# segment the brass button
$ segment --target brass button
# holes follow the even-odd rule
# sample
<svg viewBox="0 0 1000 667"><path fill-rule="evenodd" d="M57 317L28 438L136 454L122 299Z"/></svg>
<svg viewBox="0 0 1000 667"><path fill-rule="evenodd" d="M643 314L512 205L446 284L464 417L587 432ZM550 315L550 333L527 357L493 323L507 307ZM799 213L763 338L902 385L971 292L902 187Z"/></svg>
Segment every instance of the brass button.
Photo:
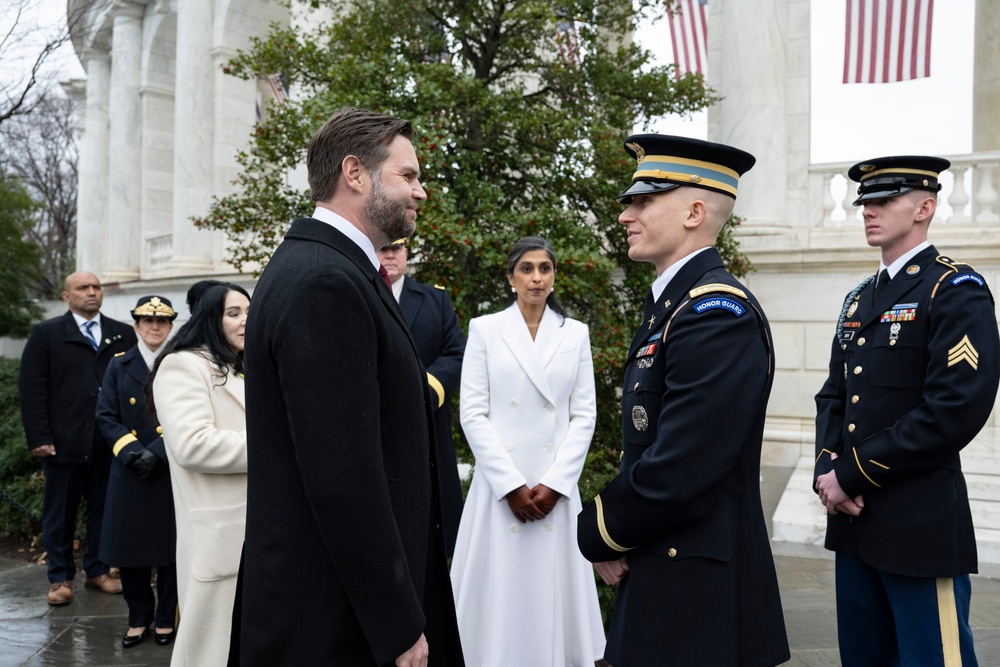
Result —
<svg viewBox="0 0 1000 667"><path fill-rule="evenodd" d="M131 433L133 436L137 436L137 432L134 428L132 431L131 429Z"/></svg>
<svg viewBox="0 0 1000 667"><path fill-rule="evenodd" d="M677 556L677 551L675 548L671 547L672 548L669 548L667 553L669 557L673 558Z"/></svg>
<svg viewBox="0 0 1000 667"><path fill-rule="evenodd" d="M162 435L163 431L162 426L157 426L156 429L156 433L160 435Z"/></svg>
<svg viewBox="0 0 1000 667"><path fill-rule="evenodd" d="M848 431L852 433L856 430L856 425L853 423L852 423L848 425Z"/></svg>
<svg viewBox="0 0 1000 667"><path fill-rule="evenodd" d="M860 398L858 395L853 395L851 399L852 404L855 404L859 402Z"/></svg>
<svg viewBox="0 0 1000 667"><path fill-rule="evenodd" d="M637 381L634 386L634 391L638 390L639 384Z"/></svg>
<svg viewBox="0 0 1000 667"><path fill-rule="evenodd" d="M623 460L624 454L624 450L621 450L619 457L619 462L622 462Z"/></svg>
<svg viewBox="0 0 1000 667"><path fill-rule="evenodd" d="M897 340L893 339L889 341L889 345L891 346L895 346L897 342Z"/></svg>
<svg viewBox="0 0 1000 667"><path fill-rule="evenodd" d="M858 346L864 346L866 342L866 340L864 337L860 337L857 342Z"/></svg>
<svg viewBox="0 0 1000 667"><path fill-rule="evenodd" d="M862 374L863 370L861 366L856 366L852 372L856 375Z"/></svg>
<svg viewBox="0 0 1000 667"><path fill-rule="evenodd" d="M130 405L134 405L136 404L136 400L135 397L130 397L129 399L129 403Z"/></svg>

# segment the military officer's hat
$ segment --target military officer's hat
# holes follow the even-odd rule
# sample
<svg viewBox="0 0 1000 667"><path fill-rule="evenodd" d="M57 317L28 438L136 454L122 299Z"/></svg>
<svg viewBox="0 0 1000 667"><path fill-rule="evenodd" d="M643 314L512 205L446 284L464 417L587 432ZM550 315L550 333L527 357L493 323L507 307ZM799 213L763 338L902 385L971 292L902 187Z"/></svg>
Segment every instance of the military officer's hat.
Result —
<svg viewBox="0 0 1000 667"><path fill-rule="evenodd" d="M691 186L723 193L736 199L739 177L755 164L755 157L747 152L725 145L691 138L654 134L631 135L625 142L625 149L637 162L637 169L633 176L631 185L616 198L620 203L630 204L635 195L660 193L682 186Z"/></svg>
<svg viewBox="0 0 1000 667"><path fill-rule="evenodd" d="M390 248L397 249L401 247L406 247L408 239L404 237L395 240L382 246L382 250L388 249Z"/></svg>
<svg viewBox="0 0 1000 667"><path fill-rule="evenodd" d="M851 179L860 183L857 192L859 197L852 203L856 206L868 200L890 198L918 189L936 193L942 189L938 179L939 173L950 167L950 160L929 156L888 156L863 161L853 165L847 174Z"/></svg>
<svg viewBox="0 0 1000 667"><path fill-rule="evenodd" d="M140 297L134 310L130 311L133 318L138 321L143 317L163 317L172 321L178 316L168 298L152 295Z"/></svg>

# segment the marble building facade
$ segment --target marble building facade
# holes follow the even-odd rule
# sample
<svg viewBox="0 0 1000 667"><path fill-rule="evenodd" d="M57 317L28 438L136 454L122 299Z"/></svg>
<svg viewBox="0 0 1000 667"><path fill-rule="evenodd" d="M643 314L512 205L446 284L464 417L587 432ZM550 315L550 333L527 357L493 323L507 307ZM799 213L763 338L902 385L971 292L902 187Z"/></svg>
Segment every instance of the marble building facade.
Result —
<svg viewBox="0 0 1000 667"><path fill-rule="evenodd" d="M221 64L274 21L288 22L288 10L277 0L104 0L93 3L73 41L88 78L67 86L81 100L81 126L78 267L96 272L108 286L105 311L124 318L139 293L157 290L183 303L183 291L197 276L226 275L252 287L251 276L237 276L226 263L223 235L194 229L189 218L206 213L212 196L227 193L237 168L234 156L247 143L262 85L222 75ZM758 270L746 279L768 312L775 338L777 373L769 409L764 463L795 468L773 520L776 551L820 554L825 522L822 508L810 489L813 452L814 395L824 381L835 320L845 294L878 266L878 252L866 246L845 175L850 164L810 164L810 0L715 0L709 4L709 82L724 98L709 110L709 139L740 146L757 156L757 166L742 181L736 212L746 218L737 235ZM975 266L1000 294L1000 97L1000 2L980 0L976 3L973 144L972 154L947 156L953 164L940 200L945 203L931 227L931 241L944 253ZM995 410L988 425L963 454L980 546L981 570L1000 577L1000 424Z"/></svg>

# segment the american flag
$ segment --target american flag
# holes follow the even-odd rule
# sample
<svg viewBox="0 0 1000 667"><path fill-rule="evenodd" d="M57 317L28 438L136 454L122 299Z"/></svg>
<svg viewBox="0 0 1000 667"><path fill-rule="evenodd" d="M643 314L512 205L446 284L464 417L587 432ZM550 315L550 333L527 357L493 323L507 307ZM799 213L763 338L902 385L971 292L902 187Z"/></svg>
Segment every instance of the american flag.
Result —
<svg viewBox="0 0 1000 667"><path fill-rule="evenodd" d="M266 77L266 78L275 100L278 104L286 104L287 96L280 74L273 74Z"/></svg>
<svg viewBox="0 0 1000 667"><path fill-rule="evenodd" d="M706 74L707 70L707 27L705 9L708 0L676 0L676 6L669 21L676 75L679 79L683 74L692 73Z"/></svg>
<svg viewBox="0 0 1000 667"><path fill-rule="evenodd" d="M843 83L888 83L930 76L930 65L933 0L847 0Z"/></svg>

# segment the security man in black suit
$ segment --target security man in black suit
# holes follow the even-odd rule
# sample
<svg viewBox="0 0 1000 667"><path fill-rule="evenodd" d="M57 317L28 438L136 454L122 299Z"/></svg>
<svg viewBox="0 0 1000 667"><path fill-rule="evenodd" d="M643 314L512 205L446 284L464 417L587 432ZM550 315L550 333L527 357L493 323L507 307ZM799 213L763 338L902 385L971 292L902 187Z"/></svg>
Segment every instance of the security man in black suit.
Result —
<svg viewBox="0 0 1000 667"><path fill-rule="evenodd" d="M951 165L946 159L922 156L898 156L866 160L851 167L849 177L860 183L856 205L862 205L867 243L882 250L880 272L864 280L845 298L833 343L828 379L817 396L815 488L828 512L826 548L835 551L839 641L843 665L976 665L969 619L970 575L978 570L973 523L959 453L980 431L994 406L1000 375L1000 346L993 298L985 280L968 265L940 255L926 238L936 207L940 173Z"/></svg>
<svg viewBox="0 0 1000 667"><path fill-rule="evenodd" d="M428 384L433 392L435 440L447 557L452 557L457 537L458 526L462 513L463 501L452 432L451 397L459 386L466 339L445 288L440 285L428 286L406 275L408 255L405 237L381 248L376 253L390 280L393 293L404 315L420 359L426 368Z"/></svg>
<svg viewBox="0 0 1000 667"><path fill-rule="evenodd" d="M646 134L629 137L624 148L638 162L632 185L617 198L628 206L618 219L627 231L630 259L654 263L657 275L646 298L643 320L628 352L622 401L623 452L619 475L581 512L578 522L579 548L608 584L620 583L604 658L616 667L732 665L775 665L790 659L777 584L760 498L759 466L766 407L773 379L774 359L768 322L754 296L726 270L714 244L735 203L739 177L754 165L754 156L729 146L685 138Z"/></svg>
<svg viewBox="0 0 1000 667"><path fill-rule="evenodd" d="M65 315L39 323L32 328L21 358L19 385L21 410L27 445L33 455L43 459L46 480L43 501L43 537L48 556L49 604L63 605L73 601L72 581L76 571L73 553L73 543L77 512L81 498L86 498L86 541L84 564L87 576L85 586L109 593L121 593L121 582L108 576L109 567L99 559L102 520L110 463L110 453L96 425L95 410L104 373L112 357L136 344L136 335L130 326L99 314L104 296L99 279L90 272L78 272L66 277L62 297L70 309Z"/></svg>

